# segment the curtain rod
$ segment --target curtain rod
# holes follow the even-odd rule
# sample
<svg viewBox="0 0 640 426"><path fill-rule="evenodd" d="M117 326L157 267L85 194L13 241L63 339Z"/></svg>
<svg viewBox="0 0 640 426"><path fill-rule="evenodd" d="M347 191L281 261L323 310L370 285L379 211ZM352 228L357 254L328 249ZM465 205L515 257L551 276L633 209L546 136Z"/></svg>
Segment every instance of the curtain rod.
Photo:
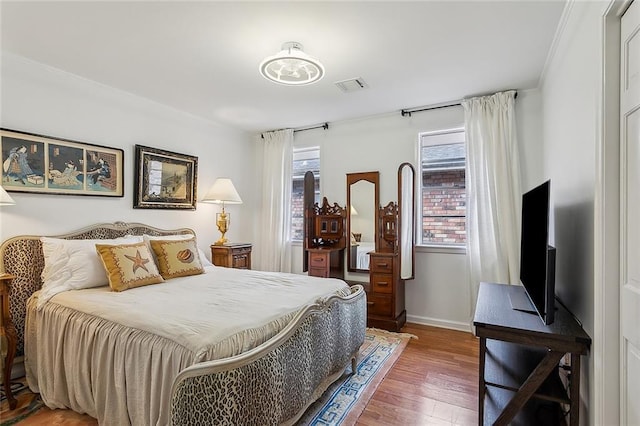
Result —
<svg viewBox="0 0 640 426"><path fill-rule="evenodd" d="M407 109L403 109L400 111L402 116L407 116L411 117L411 114L415 112L419 112L438 109L461 105L462 100L454 101L442 104L423 107L411 108ZM514 99L517 98L517 90L514 96Z"/></svg>
<svg viewBox="0 0 640 426"><path fill-rule="evenodd" d="M317 129L321 128L325 130L328 130L329 126L329 122L325 122L324 124L318 125L294 129L293 132L298 132L310 130ZM264 137L263 133L261 133L261 138L264 139ZM278 130L282 130L284 129L280 129Z"/></svg>

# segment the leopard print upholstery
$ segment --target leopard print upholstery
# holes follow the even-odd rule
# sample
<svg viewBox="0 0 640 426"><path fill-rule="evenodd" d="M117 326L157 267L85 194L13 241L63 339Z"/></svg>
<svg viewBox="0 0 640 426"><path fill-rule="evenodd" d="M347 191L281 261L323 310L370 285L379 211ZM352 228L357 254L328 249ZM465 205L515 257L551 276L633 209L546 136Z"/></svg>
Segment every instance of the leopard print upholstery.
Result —
<svg viewBox="0 0 640 426"><path fill-rule="evenodd" d="M0 272L5 272L17 276L11 283L9 296L10 302L10 315L18 336L16 356L24 355L24 336L26 312L26 301L33 293L42 287L41 273L44 266L44 258L40 236L18 236L6 240L0 247ZM192 230L185 228L173 230L165 230L138 223L131 223L117 222L112 224L98 224L69 234L54 236L54 238L77 239L108 239L120 237L127 235L157 235L194 234Z"/></svg>
<svg viewBox="0 0 640 426"><path fill-rule="evenodd" d="M256 359L245 354L237 356L238 362L232 362L234 358L201 363L187 369L179 375L174 383L171 400L171 417L173 425L274 425L296 421L311 402L318 398L330 383L326 379L333 374L337 378L357 353L364 340L366 323L366 298L362 286L353 286L351 299L330 298L329 302L313 310L265 344L264 354ZM295 330L289 337L286 330Z"/></svg>

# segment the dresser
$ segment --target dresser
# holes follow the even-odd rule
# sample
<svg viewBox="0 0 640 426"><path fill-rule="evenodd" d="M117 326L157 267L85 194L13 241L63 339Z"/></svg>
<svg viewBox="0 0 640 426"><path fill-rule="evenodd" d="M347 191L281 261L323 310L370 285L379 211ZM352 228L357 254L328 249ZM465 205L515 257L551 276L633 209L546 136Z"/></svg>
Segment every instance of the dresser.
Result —
<svg viewBox="0 0 640 426"><path fill-rule="evenodd" d="M400 279L398 253L370 252L370 275L369 290L367 294L367 305L368 310L367 323L369 327L381 328L391 331L400 331L406 321L405 298L405 281Z"/></svg>
<svg viewBox="0 0 640 426"><path fill-rule="evenodd" d="M251 269L251 260L252 244L246 243L229 243L222 245L211 245L211 255L212 263L217 266L241 269Z"/></svg>
<svg viewBox="0 0 640 426"><path fill-rule="evenodd" d="M309 267L308 274L312 276L327 278L330 277L344 279L344 248L313 248L307 250L308 254L308 263Z"/></svg>

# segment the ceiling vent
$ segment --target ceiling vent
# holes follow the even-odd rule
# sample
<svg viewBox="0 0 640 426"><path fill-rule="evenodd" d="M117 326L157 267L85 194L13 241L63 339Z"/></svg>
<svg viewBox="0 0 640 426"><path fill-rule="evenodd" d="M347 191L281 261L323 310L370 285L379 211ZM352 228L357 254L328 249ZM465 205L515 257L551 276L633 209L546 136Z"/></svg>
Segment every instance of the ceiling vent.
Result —
<svg viewBox="0 0 640 426"><path fill-rule="evenodd" d="M354 78L336 82L335 85L341 90L346 93L362 90L368 88L368 84L361 78Z"/></svg>

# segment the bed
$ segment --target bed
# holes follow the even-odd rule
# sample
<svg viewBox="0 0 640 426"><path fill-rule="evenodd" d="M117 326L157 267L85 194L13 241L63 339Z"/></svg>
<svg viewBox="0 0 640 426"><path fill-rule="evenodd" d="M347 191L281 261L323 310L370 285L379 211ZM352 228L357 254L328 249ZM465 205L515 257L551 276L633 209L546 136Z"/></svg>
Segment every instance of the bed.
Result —
<svg viewBox="0 0 640 426"><path fill-rule="evenodd" d="M17 354L24 353L28 384L52 408L68 408L91 415L104 425L293 424L313 401L355 361L364 337L366 322L366 301L362 286L350 287L340 280L205 266L199 274L172 277L162 282L115 292L104 286L68 290L50 294L47 286L41 290L42 278L51 272L51 262L45 263L48 241L37 236L18 236L5 241L0 248L0 270L16 275L11 287L10 311L18 336ZM97 225L56 238L60 240L108 240L146 235L144 244L174 244L164 240L193 240L194 233L189 229L164 230L141 224L114 223Z"/></svg>

